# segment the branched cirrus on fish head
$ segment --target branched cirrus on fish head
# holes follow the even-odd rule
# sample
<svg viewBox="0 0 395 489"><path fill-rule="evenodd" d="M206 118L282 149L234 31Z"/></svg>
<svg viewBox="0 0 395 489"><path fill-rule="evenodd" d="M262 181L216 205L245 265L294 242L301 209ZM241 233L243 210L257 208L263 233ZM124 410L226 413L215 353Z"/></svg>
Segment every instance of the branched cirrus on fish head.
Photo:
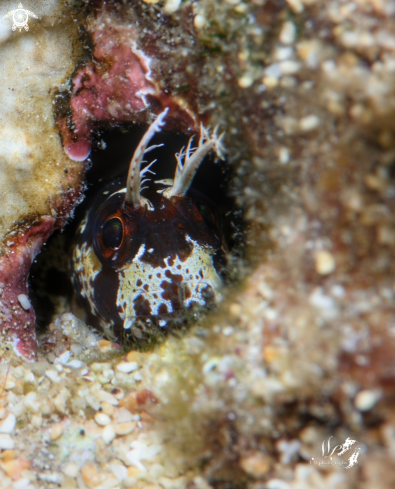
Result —
<svg viewBox="0 0 395 489"><path fill-rule="evenodd" d="M163 180L149 183L147 176L156 160L140 170L144 155L158 146L147 147L154 134L161 130L168 110L164 110L150 126L137 147L131 162L126 183L119 179L110 182L103 190L79 226L77 238L72 250L72 275L74 286L87 311L105 331L116 337L131 336L141 338L145 336L142 331L164 328L176 318L181 319L186 311L194 306L213 303L218 296L221 282L216 266L216 260L223 250L219 218L213 205L206 197L189 188L202 160L213 149L221 159L223 148L216 131L212 133L202 125L198 147L192 148L192 138L176 157L177 165L174 180Z"/></svg>

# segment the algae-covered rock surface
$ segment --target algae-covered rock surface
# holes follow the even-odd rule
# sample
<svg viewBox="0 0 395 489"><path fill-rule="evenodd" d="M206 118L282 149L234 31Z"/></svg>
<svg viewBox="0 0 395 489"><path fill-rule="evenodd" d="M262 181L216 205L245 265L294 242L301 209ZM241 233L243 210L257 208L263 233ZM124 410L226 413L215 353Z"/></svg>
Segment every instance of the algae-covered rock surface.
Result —
<svg viewBox="0 0 395 489"><path fill-rule="evenodd" d="M0 122L5 125L0 147L4 169L2 183L2 294L6 294L2 305L0 387L0 487L11 488L229 488L268 489L393 487L395 447L394 390L395 379L394 252L395 81L395 4L390 1L239 0L148 1L55 3L29 8L41 18L29 20L29 32L6 31L0 49L9 51L15 67L2 89L2 97L9 97ZM35 350L34 319L23 285L31 263L22 258L20 280L10 281L13 259L34 255L55 226L61 227L80 197L86 157L102 127L121 127L132 122L150 122L163 107L169 107L174 130L193 133L199 122L218 124L226 131L228 193L234 200L235 212L242 216L243 248L229 257L241 279L224 290L222 304L183 334L173 334L149 351L127 351L94 331L68 310L54 318ZM40 46L42 62L23 64L29 41L32 52ZM35 122L28 123L21 111L29 108ZM134 105L118 92L133 97ZM133 76L139 79L134 93Z"/></svg>

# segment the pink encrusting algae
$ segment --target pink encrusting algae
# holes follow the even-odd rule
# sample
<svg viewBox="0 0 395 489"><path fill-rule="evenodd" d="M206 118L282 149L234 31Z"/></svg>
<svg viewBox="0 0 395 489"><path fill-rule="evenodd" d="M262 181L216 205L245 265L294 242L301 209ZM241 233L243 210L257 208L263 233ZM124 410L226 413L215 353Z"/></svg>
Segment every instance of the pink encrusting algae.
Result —
<svg viewBox="0 0 395 489"><path fill-rule="evenodd" d="M153 77L150 67L151 58L136 46L137 32L131 25L116 25L108 11L104 8L90 24L88 28L94 46L93 53L93 61L77 70L72 80L72 88L70 96L70 107L71 115L59 117L57 122L63 141L64 150L69 157L76 161L83 161L89 156L93 131L97 125L105 123L116 125L135 122L139 119L139 114L150 106L150 102L159 109L169 106L173 117L178 117L191 127L195 127L194 118L186 107L180 108L176 99L161 91Z"/></svg>
<svg viewBox="0 0 395 489"><path fill-rule="evenodd" d="M7 253L0 257L0 332L12 345L16 354L29 361L34 360L37 347L35 332L35 316L34 311L28 300L27 280L32 262L42 246L51 234L54 226L54 217L46 216L39 219L25 230L10 237L8 241Z"/></svg>

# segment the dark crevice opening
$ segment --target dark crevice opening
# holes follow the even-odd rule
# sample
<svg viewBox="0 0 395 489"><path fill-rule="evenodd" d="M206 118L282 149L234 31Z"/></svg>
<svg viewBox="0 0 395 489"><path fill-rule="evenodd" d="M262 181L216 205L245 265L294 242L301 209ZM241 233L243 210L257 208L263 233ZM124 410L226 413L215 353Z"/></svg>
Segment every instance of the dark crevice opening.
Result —
<svg viewBox="0 0 395 489"><path fill-rule="evenodd" d="M32 267L29 279L29 296L35 310L38 335L44 333L49 323L53 321L58 314L64 312L75 312L75 300L69 272L70 246L79 223L98 192L111 180L122 175L125 180L131 157L146 128L134 125L128 128L101 131L97 136L90 160L90 167L86 174L86 189L84 201L76 208L74 219L68 223L62 232L55 232L36 259ZM244 234L243 212L236 208L234 200L227 195L230 182L233 177L231 169L226 161L216 161L213 155L208 155L201 164L191 187L197 190L214 202L222 218L223 236L229 255L226 281L229 286L236 283L240 272L237 260L243 256ZM156 149L147 154L147 161L158 160L151 169L157 174L152 176L153 181L173 177L176 164L175 156L188 142L188 136L164 131L155 135L150 144L165 144L160 148Z"/></svg>

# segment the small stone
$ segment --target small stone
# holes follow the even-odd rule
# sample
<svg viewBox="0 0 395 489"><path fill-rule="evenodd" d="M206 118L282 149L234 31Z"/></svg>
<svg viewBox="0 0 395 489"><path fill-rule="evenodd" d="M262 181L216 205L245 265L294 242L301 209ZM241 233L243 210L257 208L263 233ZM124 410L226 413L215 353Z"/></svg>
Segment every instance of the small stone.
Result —
<svg viewBox="0 0 395 489"><path fill-rule="evenodd" d="M66 409L67 401L70 397L70 391L65 388L60 391L60 393L54 398L53 403L55 409L61 413L65 414L66 413Z"/></svg>
<svg viewBox="0 0 395 489"><path fill-rule="evenodd" d="M111 404L105 401L102 401L100 406L103 413L107 414L108 416L112 416L113 412L114 414L115 407Z"/></svg>
<svg viewBox="0 0 395 489"><path fill-rule="evenodd" d="M133 422L122 422L124 423L119 423L114 425L114 430L116 435L123 436L131 433L134 429L137 423Z"/></svg>
<svg viewBox="0 0 395 489"><path fill-rule="evenodd" d="M97 472L97 470L94 464L87 462L81 469L81 473L83 481L89 486L87 487L94 487L98 485L102 482L103 478L101 474Z"/></svg>
<svg viewBox="0 0 395 489"><path fill-rule="evenodd" d="M279 65L281 70L282 75L287 75L294 74L298 73L301 67L301 65L298 61L292 60L284 60L286 61L281 61Z"/></svg>
<svg viewBox="0 0 395 489"><path fill-rule="evenodd" d="M232 316L237 317L242 313L242 309L241 305L236 303L232 303L229 307L229 312Z"/></svg>
<svg viewBox="0 0 395 489"><path fill-rule="evenodd" d="M121 362L116 366L116 370L120 372L126 373L130 373L138 369L139 368L139 364L136 362Z"/></svg>
<svg viewBox="0 0 395 489"><path fill-rule="evenodd" d="M24 381L25 383L29 383L34 384L35 382L35 377L33 373L34 372L29 371L25 373L24 377Z"/></svg>
<svg viewBox="0 0 395 489"><path fill-rule="evenodd" d="M34 413L38 413L40 409L40 404L37 399L37 393L32 391L33 392L30 392L24 397L23 402L24 405L27 410Z"/></svg>
<svg viewBox="0 0 395 489"><path fill-rule="evenodd" d="M60 423L59 423L55 425L51 431L49 437L51 441L54 441L61 437L63 433L63 425Z"/></svg>
<svg viewBox="0 0 395 489"><path fill-rule="evenodd" d="M55 383L59 382L60 378L59 379L58 373L56 370L50 369L45 371L45 375L53 382Z"/></svg>
<svg viewBox="0 0 395 489"><path fill-rule="evenodd" d="M288 21L283 24L280 34L279 39L281 43L286 44L293 44L295 40L296 36L296 27L294 23L290 21Z"/></svg>
<svg viewBox="0 0 395 489"><path fill-rule="evenodd" d="M123 407L118 409L117 409L114 414L114 419L116 423L120 423L129 422L134 420L134 415L128 410Z"/></svg>
<svg viewBox="0 0 395 489"><path fill-rule="evenodd" d="M23 458L13 459L4 461L1 468L6 474L14 480L21 479L22 473L30 468L30 462Z"/></svg>
<svg viewBox="0 0 395 489"><path fill-rule="evenodd" d="M325 250L321 250L316 253L315 258L315 269L318 274L322 275L326 275L331 273L335 270L336 266L336 262L334 256L330 252Z"/></svg>
<svg viewBox="0 0 395 489"><path fill-rule="evenodd" d="M309 132L317 128L320 124L320 119L318 116L314 115L309 115L304 117L299 120L298 125L299 129L303 132Z"/></svg>
<svg viewBox="0 0 395 489"><path fill-rule="evenodd" d="M87 395L85 398L86 403L96 411L100 410L101 404L100 400L96 397L92 395Z"/></svg>
<svg viewBox="0 0 395 489"><path fill-rule="evenodd" d="M34 428L40 428L42 425L43 420L42 419L42 415L40 414L34 414L31 418L30 425Z"/></svg>
<svg viewBox="0 0 395 489"><path fill-rule="evenodd" d="M69 360L71 356L71 351L65 350L67 351L65 351L55 359L54 363L55 365L57 364L66 365Z"/></svg>
<svg viewBox="0 0 395 489"><path fill-rule="evenodd" d="M14 414L10 413L0 424L0 433L5 433L9 434L13 432L15 428L16 422L16 418Z"/></svg>
<svg viewBox="0 0 395 489"><path fill-rule="evenodd" d="M292 489L292 486L287 482L281 479L270 479L267 483L265 487L267 488L265 489Z"/></svg>
<svg viewBox="0 0 395 489"><path fill-rule="evenodd" d="M25 489L25 488L29 489L33 486L30 485L30 480L27 478L19 478L13 485L13 489Z"/></svg>
<svg viewBox="0 0 395 489"><path fill-rule="evenodd" d="M286 0L286 1L293 12L299 14L303 12L304 11L304 7L302 2L300 1L302 0Z"/></svg>
<svg viewBox="0 0 395 489"><path fill-rule="evenodd" d="M194 17L194 24L195 28L199 30L202 29L205 25L207 21L207 19L202 15L199 14Z"/></svg>
<svg viewBox="0 0 395 489"><path fill-rule="evenodd" d="M139 352L135 351L130 351L126 356L126 361L129 362L139 362L140 358L141 358L141 354Z"/></svg>
<svg viewBox="0 0 395 489"><path fill-rule="evenodd" d="M7 462L14 459L16 455L16 454L15 450L4 450L4 451L0 453L0 460L3 462Z"/></svg>
<svg viewBox="0 0 395 489"><path fill-rule="evenodd" d="M97 344L98 348L103 352L110 350L112 348L112 344L110 341L101 339L103 340L98 340L96 344Z"/></svg>
<svg viewBox="0 0 395 489"><path fill-rule="evenodd" d="M128 470L123 464L119 463L112 463L110 466L111 469L114 475L119 481L123 481L128 475Z"/></svg>
<svg viewBox="0 0 395 489"><path fill-rule="evenodd" d="M177 11L181 4L181 0L167 0L164 7L164 13L168 15L169 15Z"/></svg>
<svg viewBox="0 0 395 489"><path fill-rule="evenodd" d="M111 420L109 416L103 413L97 413L94 418L97 424L101 426L105 426L109 424L110 424Z"/></svg>
<svg viewBox="0 0 395 489"><path fill-rule="evenodd" d="M123 399L125 397L125 393L124 392L121 388L117 387L111 391L111 394L118 400Z"/></svg>
<svg viewBox="0 0 395 489"><path fill-rule="evenodd" d="M254 79L252 75L250 74L244 74L238 81L238 85L242 88L247 88L251 87L254 82Z"/></svg>
<svg viewBox="0 0 395 489"><path fill-rule="evenodd" d="M15 443L13 439L11 438L9 434L0 434L0 449L4 449L2 450L8 449L13 450L15 445Z"/></svg>
<svg viewBox="0 0 395 489"><path fill-rule="evenodd" d="M378 391L374 390L363 390L358 393L354 401L355 407L360 411L368 411L372 409L380 398L382 394Z"/></svg>
<svg viewBox="0 0 395 489"><path fill-rule="evenodd" d="M257 453L241 459L241 466L246 473L255 478L260 478L266 474L270 470L271 464L269 456L265 456L261 453L257 452Z"/></svg>
<svg viewBox="0 0 395 489"><path fill-rule="evenodd" d="M11 389L15 388L16 384L12 378L8 378L4 386L4 390L8 391L9 390L13 390Z"/></svg>
<svg viewBox="0 0 395 489"><path fill-rule="evenodd" d="M275 88L278 84L278 78L271 76L265 76L262 80L262 82L267 89Z"/></svg>
<svg viewBox="0 0 395 489"><path fill-rule="evenodd" d="M290 160L290 156L289 151L287 147L283 146L284 147L279 148L278 154L279 162L282 164L287 164Z"/></svg>
<svg viewBox="0 0 395 489"><path fill-rule="evenodd" d="M117 399L110 393L106 391L102 390L99 390L94 392L94 396L96 397L100 400L112 405L113 406L118 406L119 403Z"/></svg>
<svg viewBox="0 0 395 489"><path fill-rule="evenodd" d="M68 367L70 367L76 369L80 368L84 366L83 362L79 361L81 360L74 359L70 361L65 365Z"/></svg>
<svg viewBox="0 0 395 489"><path fill-rule="evenodd" d="M69 463L64 467L63 472L66 476L73 478L75 478L78 476L79 472L79 468L77 464L75 463Z"/></svg>
<svg viewBox="0 0 395 489"><path fill-rule="evenodd" d="M105 426L104 431L103 429L102 437L106 444L110 444L114 439L116 435L113 425L109 424L110 425Z"/></svg>
<svg viewBox="0 0 395 489"><path fill-rule="evenodd" d="M28 298L25 294L22 294L18 295L18 300L20 304L24 310L29 310L31 307L31 305Z"/></svg>

